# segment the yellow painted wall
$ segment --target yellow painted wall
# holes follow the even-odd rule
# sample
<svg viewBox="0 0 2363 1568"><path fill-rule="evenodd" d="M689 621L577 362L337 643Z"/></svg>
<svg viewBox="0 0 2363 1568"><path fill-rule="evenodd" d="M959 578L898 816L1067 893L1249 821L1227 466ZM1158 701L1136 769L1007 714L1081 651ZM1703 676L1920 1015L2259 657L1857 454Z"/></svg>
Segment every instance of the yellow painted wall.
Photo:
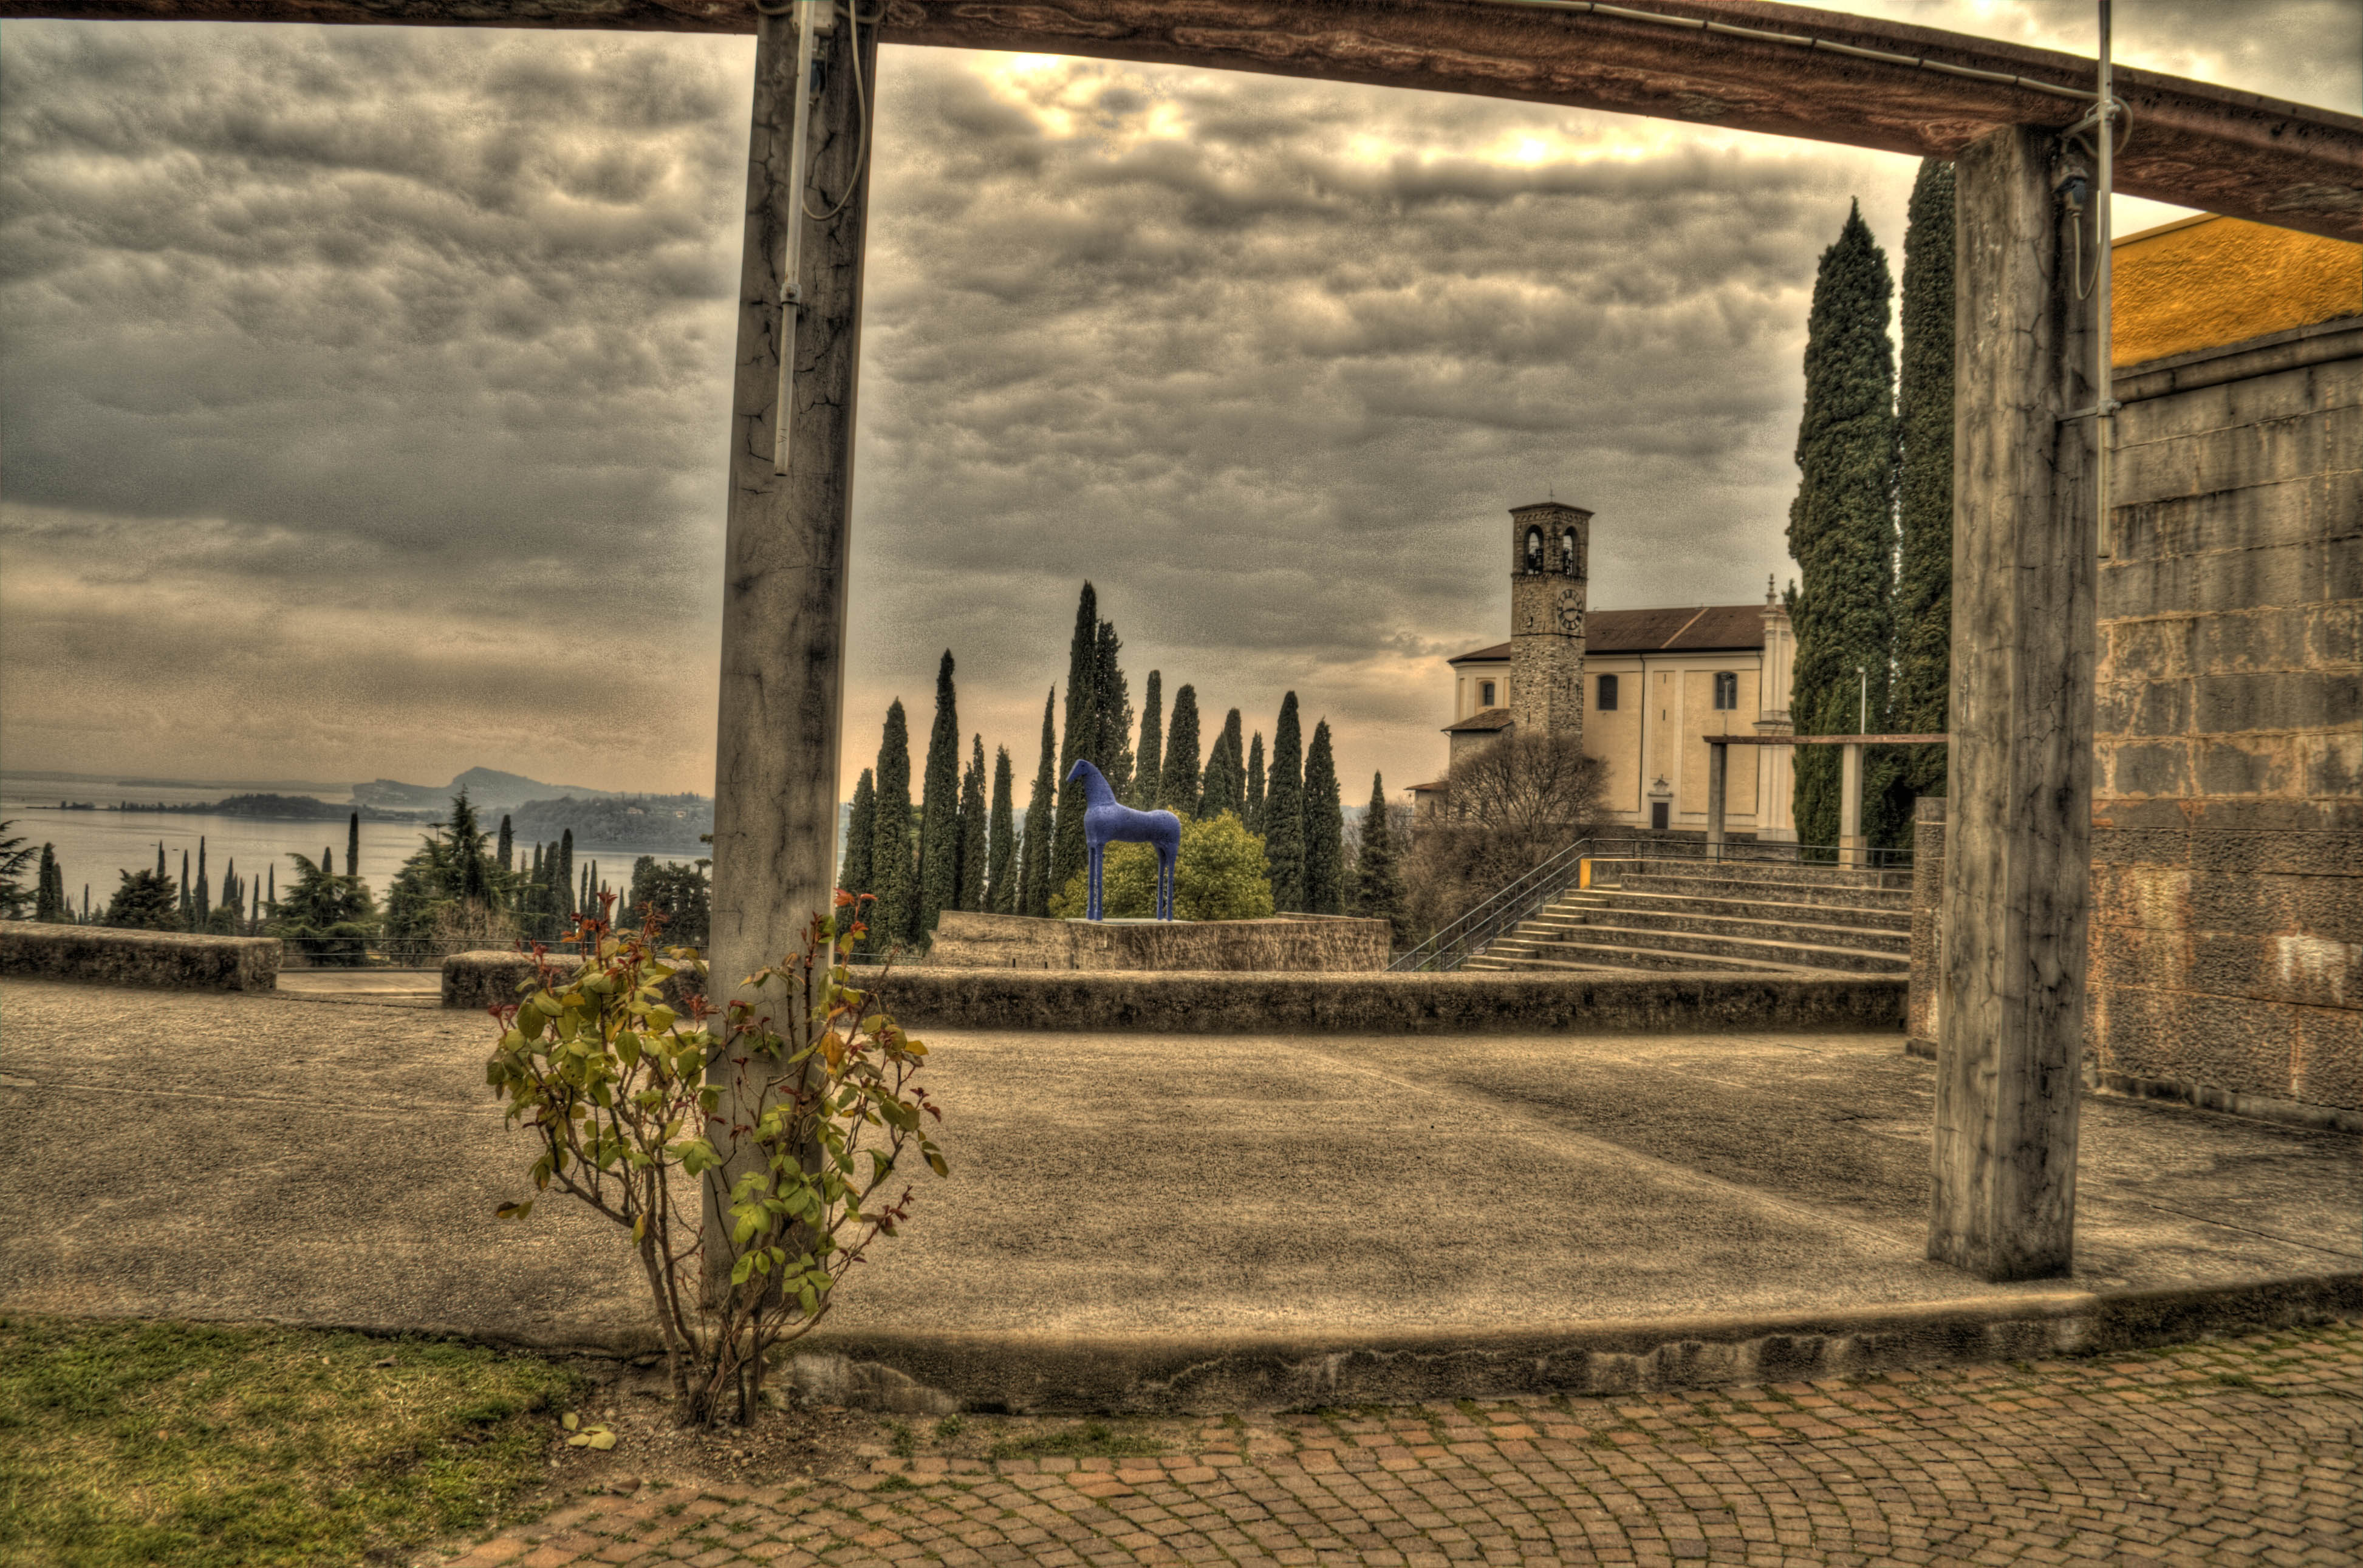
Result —
<svg viewBox="0 0 2363 1568"><path fill-rule="evenodd" d="M1605 767L1601 801L1607 809L1628 812L1636 811L1643 781L1638 778L1640 723L1640 671L1638 666L1606 668L1589 662L1585 671L1585 747L1587 754L1602 759ZM1601 674L1616 674L1619 681L1619 707L1605 712L1598 709L1598 680Z"/></svg>
<svg viewBox="0 0 2363 1568"><path fill-rule="evenodd" d="M2113 245L2113 362L2122 367L2363 313L2363 246L2214 215L2204 215L2120 239Z"/></svg>

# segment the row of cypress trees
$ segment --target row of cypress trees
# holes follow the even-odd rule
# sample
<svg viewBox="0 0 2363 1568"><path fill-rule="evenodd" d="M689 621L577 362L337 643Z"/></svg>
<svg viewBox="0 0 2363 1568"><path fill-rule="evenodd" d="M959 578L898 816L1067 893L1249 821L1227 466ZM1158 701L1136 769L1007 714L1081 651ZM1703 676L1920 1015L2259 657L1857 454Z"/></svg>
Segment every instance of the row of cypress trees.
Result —
<svg viewBox="0 0 2363 1568"><path fill-rule="evenodd" d="M1804 399L1795 455L1802 477L1788 525L1789 547L1802 572L1787 597L1797 635L1791 715L1797 734L1941 733L1947 728L1949 670L1954 326L1954 180L1952 164L1927 159L1914 179L1904 249L1901 398L1889 323L1894 291L1886 259L1856 205L1819 264L1809 317ZM1945 793L1944 747L1874 748L1864 767L1864 832L1879 845L1899 845L1909 830L1913 796ZM1793 814L1803 844L1831 845L1838 837L1841 758L1834 746L1797 748Z"/></svg>
<svg viewBox="0 0 2363 1568"><path fill-rule="evenodd" d="M1013 765L1007 747L997 747L988 785L981 734L973 736L965 767L961 766L954 656L947 649L939 661L936 704L917 802L913 801L908 718L899 699L889 705L875 765L861 773L853 790L839 880L846 889L875 897L869 922L872 947L921 944L947 908L1047 916L1050 899L1085 863L1082 787L1066 781L1077 760L1090 760L1126 803L1206 820L1228 811L1265 839L1277 911L1337 913L1355 897L1344 861L1342 809L1328 725L1317 723L1309 748L1303 744L1295 693L1284 698L1268 765L1261 732L1244 740L1241 711L1231 708L1202 761L1201 717L1193 687L1182 685L1166 711L1160 671L1148 673L1137 725L1116 627L1100 615L1095 588L1086 581L1081 591L1072 632L1064 712L1055 686L1046 699L1037 767L1020 833L1015 806Z"/></svg>

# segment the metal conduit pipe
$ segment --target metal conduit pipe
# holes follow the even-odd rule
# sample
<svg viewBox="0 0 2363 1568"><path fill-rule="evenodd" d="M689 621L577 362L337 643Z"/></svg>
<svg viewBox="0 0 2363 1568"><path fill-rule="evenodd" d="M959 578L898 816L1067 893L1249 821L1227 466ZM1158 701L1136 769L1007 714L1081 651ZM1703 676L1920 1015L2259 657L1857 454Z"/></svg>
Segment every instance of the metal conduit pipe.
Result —
<svg viewBox="0 0 2363 1568"><path fill-rule="evenodd" d="M1991 72L1910 55L1843 44L1812 35L1791 34L1700 18L1674 16L1591 0L1479 0L1483 4L1583 15L1588 14L1744 39L1800 48L2004 85L2087 103L2096 100L2096 93L2013 74Z"/></svg>

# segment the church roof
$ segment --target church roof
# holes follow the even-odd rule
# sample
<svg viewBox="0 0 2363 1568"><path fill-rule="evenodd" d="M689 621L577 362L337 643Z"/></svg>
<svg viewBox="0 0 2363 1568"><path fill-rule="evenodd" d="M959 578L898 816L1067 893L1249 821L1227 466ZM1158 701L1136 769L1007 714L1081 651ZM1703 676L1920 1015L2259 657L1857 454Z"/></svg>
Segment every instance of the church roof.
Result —
<svg viewBox="0 0 2363 1568"><path fill-rule="evenodd" d="M1591 612L1586 618L1586 654L1622 654L1665 651L1706 651L1760 649L1765 643L1762 603ZM1508 662L1513 645L1505 642L1459 656L1448 663Z"/></svg>
<svg viewBox="0 0 2363 1568"><path fill-rule="evenodd" d="M1446 727L1445 733L1492 733L1510 728L1514 721L1509 708L1496 707L1483 710Z"/></svg>

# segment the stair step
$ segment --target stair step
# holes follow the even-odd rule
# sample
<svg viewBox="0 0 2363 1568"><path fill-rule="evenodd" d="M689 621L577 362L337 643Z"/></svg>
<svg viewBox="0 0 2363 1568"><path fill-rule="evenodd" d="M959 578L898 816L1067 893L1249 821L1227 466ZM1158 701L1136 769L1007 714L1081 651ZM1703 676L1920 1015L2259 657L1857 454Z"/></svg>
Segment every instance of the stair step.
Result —
<svg viewBox="0 0 2363 1568"><path fill-rule="evenodd" d="M1742 881L1714 877L1629 874L1611 890L1774 901L1803 905L1858 908L1909 912L1910 890L1836 887L1815 883L1781 883L1767 881Z"/></svg>
<svg viewBox="0 0 2363 1568"><path fill-rule="evenodd" d="M1607 944L1560 943L1527 945L1508 938L1488 947L1486 956L1496 960L1489 968L1610 969L1692 973L1737 972L1777 974L1833 973L1812 966L1759 959L1698 955L1655 948L1632 948ZM1498 951L1506 948L1544 949L1532 951Z"/></svg>
<svg viewBox="0 0 2363 1568"><path fill-rule="evenodd" d="M1854 947L1837 947L1802 942L1753 937L1720 936L1608 925L1592 925L1561 929L1581 933L1581 936L1520 932L1512 940L1532 947L1555 947L1564 945L1609 946L1680 954L1705 961L1737 959L1763 961L1776 966L1879 973L1909 973L1908 957Z"/></svg>
<svg viewBox="0 0 2363 1568"><path fill-rule="evenodd" d="M1902 955L1909 953L1909 924L1894 928L1825 923L1788 918L1766 918L1758 915L1713 914L1630 907L1602 909L1585 906L1570 910L1553 905L1522 925L1580 931L1603 924L1714 937L1756 938Z"/></svg>
<svg viewBox="0 0 2363 1568"><path fill-rule="evenodd" d="M1728 898L1683 893L1613 890L1567 895L1546 909L1567 907L1626 912L1661 911L1670 914L1692 914L1715 918L1764 919L1828 926L1847 926L1885 933L1909 933L1910 911L1827 903L1793 903L1749 898Z"/></svg>

